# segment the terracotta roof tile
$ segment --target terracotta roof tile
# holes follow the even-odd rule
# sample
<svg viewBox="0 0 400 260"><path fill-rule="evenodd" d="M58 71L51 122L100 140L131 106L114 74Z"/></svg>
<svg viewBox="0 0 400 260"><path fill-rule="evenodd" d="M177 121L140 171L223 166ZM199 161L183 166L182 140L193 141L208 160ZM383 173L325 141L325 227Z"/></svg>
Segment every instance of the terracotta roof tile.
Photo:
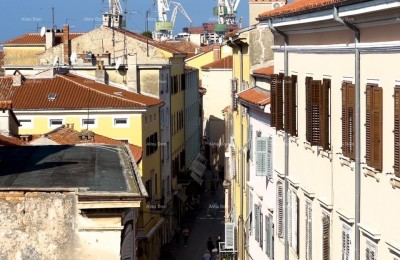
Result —
<svg viewBox="0 0 400 260"><path fill-rule="evenodd" d="M231 55L224 58L220 59L208 64L201 67L203 69L232 69L233 67L233 56Z"/></svg>
<svg viewBox="0 0 400 260"><path fill-rule="evenodd" d="M0 101L0 110L8 110L12 109L12 102L10 101Z"/></svg>
<svg viewBox="0 0 400 260"><path fill-rule="evenodd" d="M0 134L0 147L3 146L17 146L24 145L25 143L24 141L16 137L11 137L5 136Z"/></svg>
<svg viewBox="0 0 400 260"><path fill-rule="evenodd" d="M20 87L11 87L12 81L9 77L0 77L0 100L12 100L14 110L57 109L80 109L95 108L99 109L116 108L142 108L160 105L164 102L162 100L124 90L97 82L93 80L70 74L62 75L58 74L54 78L32 79L26 79ZM50 101L48 96L51 93L57 94L55 100Z"/></svg>
<svg viewBox="0 0 400 260"><path fill-rule="evenodd" d="M341 5L347 2L352 2L347 0L295 0L295 1L287 4L279 8L269 11L260 14L258 18L261 20L268 18L283 16L290 16L295 15L302 12L308 13L313 11L318 8L328 7L336 5Z"/></svg>
<svg viewBox="0 0 400 260"><path fill-rule="evenodd" d="M14 45L15 44L19 45L19 44L23 45L28 44L41 45L45 45L45 37L41 37L39 33L28 33L23 35L22 35L12 39L3 42L4 45L10 44ZM63 33L56 33L55 36L55 43L58 44L63 42ZM82 33L70 33L69 36L71 40L80 36L84 34Z"/></svg>
<svg viewBox="0 0 400 260"><path fill-rule="evenodd" d="M226 111L230 110L230 105L226 106L222 111L223 112L228 112Z"/></svg>
<svg viewBox="0 0 400 260"><path fill-rule="evenodd" d="M93 140L81 140L80 135L81 133L71 127L62 126L44 135L47 138L61 145L72 145L86 143L104 144L111 145L123 145L124 142L106 137L105 136L94 133ZM128 145L134 157L136 162L139 163L142 157L142 148L131 144ZM35 137L38 138L39 136Z"/></svg>
<svg viewBox="0 0 400 260"><path fill-rule="evenodd" d="M240 99L251 104L259 106L264 106L270 103L270 93L258 87L253 87L238 94L238 99Z"/></svg>
<svg viewBox="0 0 400 260"><path fill-rule="evenodd" d="M267 76L269 76L274 73L274 66L268 66L270 67L259 68L261 69L254 70L252 74L262 75Z"/></svg>
<svg viewBox="0 0 400 260"><path fill-rule="evenodd" d="M200 46L192 42L184 40L179 40L181 41L170 41L162 42L165 44L179 50L184 53L187 54L187 58L189 58L197 54L197 53L200 49Z"/></svg>

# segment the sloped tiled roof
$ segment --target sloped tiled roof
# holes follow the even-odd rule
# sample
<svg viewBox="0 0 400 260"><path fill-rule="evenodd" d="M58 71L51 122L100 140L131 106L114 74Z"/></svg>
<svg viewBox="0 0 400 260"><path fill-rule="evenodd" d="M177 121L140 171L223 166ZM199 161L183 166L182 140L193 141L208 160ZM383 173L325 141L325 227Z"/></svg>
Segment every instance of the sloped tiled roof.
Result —
<svg viewBox="0 0 400 260"><path fill-rule="evenodd" d="M113 139L94 133L94 137L93 140L81 140L80 136L80 132L79 132L71 127L62 126L44 135L47 138L61 145L72 145L86 143L104 144L111 145L122 145L125 144L121 141ZM130 149L134 157L136 162L139 163L142 157L142 148L131 144L129 144Z"/></svg>
<svg viewBox="0 0 400 260"><path fill-rule="evenodd" d="M208 64L201 67L203 69L232 69L233 67L233 56L231 55L224 58L220 59Z"/></svg>
<svg viewBox="0 0 400 260"><path fill-rule="evenodd" d="M7 110L12 109L12 102L10 101L0 101L0 110Z"/></svg>
<svg viewBox="0 0 400 260"><path fill-rule="evenodd" d="M39 33L29 33L22 35L12 39L3 42L4 45L10 44L15 45L45 45L46 41L45 37L41 37ZM63 33L56 33L55 36L55 44L58 44L63 42L64 41L63 37ZM82 33L69 33L69 36L71 40L80 36L84 34Z"/></svg>
<svg viewBox="0 0 400 260"><path fill-rule="evenodd" d="M230 109L230 105L226 106L222 111L222 112L226 112Z"/></svg>
<svg viewBox="0 0 400 260"><path fill-rule="evenodd" d="M95 108L99 109L116 108L126 109L133 108L143 108L160 105L164 102L159 99L127 91L72 74L61 75L57 74L54 78L26 79L20 87L12 87L10 77L4 77L0 78L0 100L11 100L13 104L13 110L58 109L80 109ZM57 94L55 100L50 101L48 96L51 93Z"/></svg>
<svg viewBox="0 0 400 260"><path fill-rule="evenodd" d="M117 28L113 28L111 29L119 32L131 38L147 43L150 45L160 49L164 50L173 54L185 54L185 53L181 51L181 50L164 43L164 42L157 41L142 35L125 29Z"/></svg>
<svg viewBox="0 0 400 260"><path fill-rule="evenodd" d="M337 6L342 5L347 2L352 2L348 0L296 0L276 9L259 14L259 19L262 20L268 18L283 16L289 16L298 14L303 12L308 13L313 11L317 9L325 8L336 5Z"/></svg>
<svg viewBox="0 0 400 260"><path fill-rule="evenodd" d="M264 106L270 103L270 93L269 93L265 90L258 87L253 87L238 94L238 99L239 99L257 106Z"/></svg>
<svg viewBox="0 0 400 260"><path fill-rule="evenodd" d="M274 66L268 66L270 67L259 68L261 69L254 70L252 74L254 75L258 75L269 76L274 73Z"/></svg>
<svg viewBox="0 0 400 260"><path fill-rule="evenodd" d="M11 137L5 136L0 134L0 147L3 146L20 146L25 144L26 143L22 140L16 137Z"/></svg>
<svg viewBox="0 0 400 260"><path fill-rule="evenodd" d="M170 41L162 42L165 44L179 50L183 53L187 54L187 57L185 58L189 58L197 54L198 53L196 52L200 50L200 46L190 41L184 40L180 40L178 41Z"/></svg>

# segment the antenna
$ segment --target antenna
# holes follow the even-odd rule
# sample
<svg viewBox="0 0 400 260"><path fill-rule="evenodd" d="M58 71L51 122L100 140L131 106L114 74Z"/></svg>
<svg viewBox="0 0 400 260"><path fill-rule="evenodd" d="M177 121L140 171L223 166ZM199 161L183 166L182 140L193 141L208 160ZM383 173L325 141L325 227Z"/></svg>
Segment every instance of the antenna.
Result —
<svg viewBox="0 0 400 260"><path fill-rule="evenodd" d="M59 61L59 57L57 55L54 59L53 63L53 67L56 67L54 66L58 65Z"/></svg>
<svg viewBox="0 0 400 260"><path fill-rule="evenodd" d="M73 52L70 57L71 64L74 65L77 63L77 53Z"/></svg>
<svg viewBox="0 0 400 260"><path fill-rule="evenodd" d="M41 27L40 34L41 37L44 37L45 35L46 29L43 25L43 27Z"/></svg>

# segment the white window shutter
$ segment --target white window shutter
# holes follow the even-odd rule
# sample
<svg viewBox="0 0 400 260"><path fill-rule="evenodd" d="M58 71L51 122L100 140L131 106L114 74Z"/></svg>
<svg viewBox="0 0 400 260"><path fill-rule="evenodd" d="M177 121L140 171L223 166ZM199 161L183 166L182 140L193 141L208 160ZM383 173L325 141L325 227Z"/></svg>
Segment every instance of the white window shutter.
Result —
<svg viewBox="0 0 400 260"><path fill-rule="evenodd" d="M351 229L348 227L344 225L343 224L342 235L342 260L351 260L351 241L350 237L351 233Z"/></svg>
<svg viewBox="0 0 400 260"><path fill-rule="evenodd" d="M267 174L267 137L257 137L256 140L256 176L266 176Z"/></svg>
<svg viewBox="0 0 400 260"><path fill-rule="evenodd" d="M252 146L253 140L253 126L250 124L248 128L248 143L249 155L251 162L253 159L253 144Z"/></svg>
<svg viewBox="0 0 400 260"><path fill-rule="evenodd" d="M230 249L234 249L235 233L235 224L233 223L225 223L225 248Z"/></svg>
<svg viewBox="0 0 400 260"><path fill-rule="evenodd" d="M255 222L255 239L258 243L259 239L259 223L260 225L259 216L259 208L257 204L254 204L254 208Z"/></svg>
<svg viewBox="0 0 400 260"><path fill-rule="evenodd" d="M288 242L291 247L292 245L292 238L291 240L292 234L292 225L293 221L292 219L293 203L291 197L292 199L292 195L291 191L288 191L288 197L287 199L289 204L288 211Z"/></svg>
<svg viewBox="0 0 400 260"><path fill-rule="evenodd" d="M307 202L306 205L306 252L305 250L306 256L306 260L311 260L312 258L312 204L309 202Z"/></svg>
<svg viewBox="0 0 400 260"><path fill-rule="evenodd" d="M283 238L283 232L284 234L283 225L283 202L284 204L283 197L283 187L282 183L278 183L277 186L277 208L278 206L277 215L277 222L278 226L277 235L279 238Z"/></svg>
<svg viewBox="0 0 400 260"><path fill-rule="evenodd" d="M292 200L293 199L292 219L292 231L293 229L292 244L294 249L297 250L297 216L297 197L293 192Z"/></svg>
<svg viewBox="0 0 400 260"><path fill-rule="evenodd" d="M267 170L267 175L268 179L272 179L273 169L273 162L272 158L273 148L273 141L272 136L269 136L267 140Z"/></svg>
<svg viewBox="0 0 400 260"><path fill-rule="evenodd" d="M265 216L265 226L266 248L266 252L267 256L270 256L271 252L270 248L271 244L270 235L271 229L270 218L267 216Z"/></svg>

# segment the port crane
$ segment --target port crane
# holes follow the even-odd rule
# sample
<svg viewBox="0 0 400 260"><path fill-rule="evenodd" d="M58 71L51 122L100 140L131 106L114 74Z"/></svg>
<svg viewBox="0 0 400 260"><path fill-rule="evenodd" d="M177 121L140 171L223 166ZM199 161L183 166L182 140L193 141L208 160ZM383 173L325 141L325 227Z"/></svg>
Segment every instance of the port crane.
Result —
<svg viewBox="0 0 400 260"><path fill-rule="evenodd" d="M218 17L218 23L215 28L216 33L220 34L224 34L227 30L229 25L235 24L236 22L236 15L238 6L240 2L240 0L218 0L218 5L213 10L213 14Z"/></svg>
<svg viewBox="0 0 400 260"><path fill-rule="evenodd" d="M178 11L191 23L193 23L191 19L184 9L182 5L178 2L165 0L157 0L158 17L153 34L153 38L159 40L164 40L173 39L173 31L174 25ZM170 20L168 20L167 14L171 9L173 7L172 14Z"/></svg>

